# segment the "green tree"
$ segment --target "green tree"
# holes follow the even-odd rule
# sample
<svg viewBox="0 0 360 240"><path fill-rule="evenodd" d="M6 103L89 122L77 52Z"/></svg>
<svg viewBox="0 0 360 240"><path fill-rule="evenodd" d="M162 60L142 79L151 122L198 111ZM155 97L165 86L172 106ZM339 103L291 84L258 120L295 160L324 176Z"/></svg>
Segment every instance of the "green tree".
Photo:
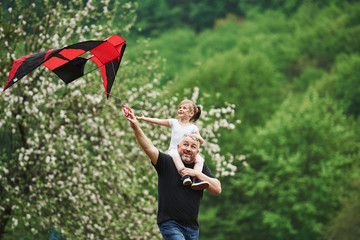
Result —
<svg viewBox="0 0 360 240"><path fill-rule="evenodd" d="M347 115L356 117L357 118L360 114L360 108L359 110L360 101L358 97L360 93L360 74L358 69L360 68L360 54L344 55L337 56L336 62L334 66L329 73L322 77L317 86L317 88L322 95L329 95L334 97L340 104L344 110Z"/></svg>
<svg viewBox="0 0 360 240"><path fill-rule="evenodd" d="M359 35L360 31L359 25L360 3L355 3L342 2L338 4L333 4L327 7L319 8L315 3L303 4L297 13L291 19L294 30L294 42L302 56L298 62L303 66L309 65L326 69L330 69L336 58L340 53L350 54L354 52L359 52L359 41L356 35ZM303 63L307 61L307 65Z"/></svg>
<svg viewBox="0 0 360 240"><path fill-rule="evenodd" d="M218 107L224 102L236 103L235 112L236 118L242 123L236 127L236 133L242 135L242 138L234 137L235 134L230 134L224 133L224 137L230 142L235 143L224 147L227 151L231 151L241 155L241 149L237 146L241 145L246 138L244 136L249 127L264 124L267 119L276 109L282 99L283 93L281 89L282 76L277 72L272 63L264 54L257 52L253 52L247 55L243 55L236 51L230 51L215 55L198 68L194 69L184 76L184 80L176 81L176 87L172 88L174 92L187 86L200 84L205 91L200 96L204 98L208 104Z"/></svg>
<svg viewBox="0 0 360 240"><path fill-rule="evenodd" d="M359 145L359 140L355 131L356 125L344 115L336 102L330 98L321 98L314 90L309 90L305 96L289 98L264 126L259 128L249 146L253 150L239 166L239 173L227 180L228 184L219 200L217 209L208 214L220 221L206 223L205 236L216 236L217 239L319 239L324 232L326 226L339 208L343 194L348 190L347 176L358 163Z"/></svg>
<svg viewBox="0 0 360 240"><path fill-rule="evenodd" d="M351 185L350 192L350 194L347 193L348 196L342 201L342 205L341 209L335 216L331 221L329 225L326 230L325 237L332 240L352 240L359 239L360 235L360 221L357 213L360 211L360 193L359 176L355 177L351 177L349 181Z"/></svg>
<svg viewBox="0 0 360 240"><path fill-rule="evenodd" d="M219 1L212 0L192 1L186 1L164 0L158 1L144 0L139 2L139 4L137 13L138 21L134 26L140 30L135 35L150 36L156 36L174 28L190 28L198 32L207 28L211 28L217 19L225 17L228 13L241 14L237 1L233 0Z"/></svg>

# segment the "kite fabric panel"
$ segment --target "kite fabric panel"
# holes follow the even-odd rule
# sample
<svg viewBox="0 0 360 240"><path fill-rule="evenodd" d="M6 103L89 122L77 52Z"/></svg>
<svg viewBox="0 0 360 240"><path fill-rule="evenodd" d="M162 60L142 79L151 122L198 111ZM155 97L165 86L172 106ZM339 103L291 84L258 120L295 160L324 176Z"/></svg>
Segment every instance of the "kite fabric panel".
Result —
<svg viewBox="0 0 360 240"><path fill-rule="evenodd" d="M54 72L59 77L67 84L86 74L84 72L85 64L90 60L94 62L101 71L106 96L108 99L117 72L126 47L126 42L120 35L114 35L103 41L99 41L93 40L77 43L61 48L44 51L20 57L14 61L6 84L3 91L10 87L32 71L41 65L43 65ZM85 58L80 56L89 51L92 55Z"/></svg>

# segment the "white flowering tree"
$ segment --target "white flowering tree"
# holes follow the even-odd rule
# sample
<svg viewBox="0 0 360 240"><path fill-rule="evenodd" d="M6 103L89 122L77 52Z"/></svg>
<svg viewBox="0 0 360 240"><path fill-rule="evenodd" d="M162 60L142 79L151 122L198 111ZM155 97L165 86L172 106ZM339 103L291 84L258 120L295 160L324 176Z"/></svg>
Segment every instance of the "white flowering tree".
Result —
<svg viewBox="0 0 360 240"><path fill-rule="evenodd" d="M160 239L156 223L156 175L151 165L134 138L132 131L122 113L122 106L124 102L147 115L155 117L176 117L176 105L181 101L174 96L165 102L166 90L159 90L157 83L162 75L157 63L162 60L151 52L140 53L136 59L126 59L126 52L109 100L105 98L100 75L97 71L66 86L55 75L40 67L0 95L0 192L0 238L17 238L44 239L48 238L50 229L54 229L67 239ZM124 1L87 1L84 6L81 0L62 5L55 1L36 1L28 6L25 1L16 1L16 6L11 6L1 3L1 11L0 42L6 51L1 51L0 63L1 69L0 78L5 84L13 60L20 56L44 50L63 46L79 41L90 39L105 39L116 31L126 33L132 26L135 3ZM230 121L233 115L233 105L227 105L222 109L204 109L203 116L199 122L202 134L207 141L203 149L218 176L232 174L235 169L232 164L234 157L222 157L220 148L217 141L219 128L234 128ZM155 128L149 124L142 124L144 131L159 149L165 151L169 142L170 129ZM190 96L197 102L199 91L196 87ZM112 19L111 11L117 11L116 20ZM110 28L115 21L119 27ZM100 22L98 16L102 16Z"/></svg>

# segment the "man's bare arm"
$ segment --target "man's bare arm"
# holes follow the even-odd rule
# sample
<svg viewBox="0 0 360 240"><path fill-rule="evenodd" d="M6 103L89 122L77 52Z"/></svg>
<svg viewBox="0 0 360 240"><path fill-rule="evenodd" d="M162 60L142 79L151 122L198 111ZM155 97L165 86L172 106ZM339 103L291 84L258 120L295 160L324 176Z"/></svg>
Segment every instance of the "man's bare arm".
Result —
<svg viewBox="0 0 360 240"><path fill-rule="evenodd" d="M150 159L154 165L156 165L158 158L159 154L159 150L155 147L151 141L144 133L140 127L140 126L137 120L132 111L131 111L127 119L130 123L130 125L132 128L134 132L134 134L139 144Z"/></svg>
<svg viewBox="0 0 360 240"><path fill-rule="evenodd" d="M180 174L182 177L186 175L188 175L192 177L196 177L198 179L203 181L207 181L209 183L209 187L205 189L214 194L220 194L222 190L221 186L221 182L217 179L216 178L212 178L204 174L203 173L190 168L183 168L180 172Z"/></svg>

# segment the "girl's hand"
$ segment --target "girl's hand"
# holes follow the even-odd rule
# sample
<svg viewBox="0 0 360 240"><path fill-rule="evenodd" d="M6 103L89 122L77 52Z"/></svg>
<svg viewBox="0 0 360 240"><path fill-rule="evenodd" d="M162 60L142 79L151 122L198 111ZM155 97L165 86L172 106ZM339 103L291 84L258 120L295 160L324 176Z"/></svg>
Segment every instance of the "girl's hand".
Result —
<svg viewBox="0 0 360 240"><path fill-rule="evenodd" d="M144 116L142 112L141 115L142 116L136 116L136 119L139 120L144 120L145 117Z"/></svg>
<svg viewBox="0 0 360 240"><path fill-rule="evenodd" d="M200 134L199 131L193 133L191 134L196 136L196 139L197 137L200 143L201 146L204 142L204 140Z"/></svg>
<svg viewBox="0 0 360 240"><path fill-rule="evenodd" d="M192 133L189 135L196 138L200 138L201 137L200 134L196 133Z"/></svg>

